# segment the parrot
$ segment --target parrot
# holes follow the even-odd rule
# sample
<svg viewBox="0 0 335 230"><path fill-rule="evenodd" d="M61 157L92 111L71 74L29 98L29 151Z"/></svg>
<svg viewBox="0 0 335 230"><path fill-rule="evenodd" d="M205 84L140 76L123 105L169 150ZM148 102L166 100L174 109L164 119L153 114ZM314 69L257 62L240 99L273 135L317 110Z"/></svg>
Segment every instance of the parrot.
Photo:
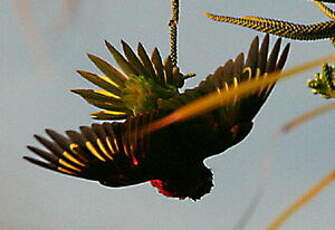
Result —
<svg viewBox="0 0 335 230"><path fill-rule="evenodd" d="M26 146L36 157L24 156L24 159L33 164L52 171L70 176L97 182L104 186L118 188L145 183L149 183L167 198L199 200L211 191L214 185L212 171L204 162L207 158L218 155L239 143L246 138L252 129L255 117L273 90L275 84L270 85L241 98L237 96L233 102L219 107L205 113L151 132L146 132L152 122L165 116L189 103L213 92L219 92L238 87L241 83L268 76L272 73L283 69L289 54L290 46L289 42L283 49L279 37L271 49L269 43L270 38L267 34L261 42L257 36L253 39L247 54L241 53L234 59L229 60L220 66L196 87L181 92L181 88L187 78L195 74L182 74L178 67L173 65L168 57L164 62L157 48L152 52L151 59L140 42L135 53L126 42L122 41L124 56L107 41L106 46L121 69L115 67L99 57L89 54L88 56L104 75L79 70L78 74L100 88L90 89L77 89L71 90L89 103L103 110L92 113L93 118L99 121L79 127L79 131L67 130L64 135L51 129L45 130L48 137L33 135L43 148L30 145Z"/></svg>

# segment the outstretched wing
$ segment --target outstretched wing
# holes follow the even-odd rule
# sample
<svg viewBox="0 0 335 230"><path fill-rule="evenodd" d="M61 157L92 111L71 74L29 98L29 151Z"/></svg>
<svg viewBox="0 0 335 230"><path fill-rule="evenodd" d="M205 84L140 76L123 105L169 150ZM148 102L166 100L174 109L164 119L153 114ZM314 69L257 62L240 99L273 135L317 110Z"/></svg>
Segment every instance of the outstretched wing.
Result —
<svg viewBox="0 0 335 230"><path fill-rule="evenodd" d="M230 60L220 67L212 74L207 77L199 86L193 89L187 90L182 94L165 101L161 101L160 106L160 110L168 109L173 110L187 104L192 101L210 93L224 89L228 90L229 88L236 87L242 82L248 81L255 78L263 77L267 77L267 73L279 71L283 68L287 58L289 50L289 43L283 50L280 55L281 38L277 40L269 54L269 37L267 34L259 48L259 38L257 36L251 44L247 57L245 62L243 53L237 56L235 60ZM252 121L263 105L273 88L273 84L259 91L252 93L245 97L236 99L233 103L221 107L201 116L207 119L207 125L220 130L226 134L225 141L231 144L229 147L239 142L250 132L252 125Z"/></svg>
<svg viewBox="0 0 335 230"><path fill-rule="evenodd" d="M107 120L124 119L129 116L144 112L148 112L156 109L156 100L159 98L168 98L178 93L178 88L182 87L185 78L188 77L180 73L179 68L174 66L169 58L164 63L157 48L155 48L150 59L141 42L137 46L137 55L126 42L122 41L122 45L125 57L116 49L112 45L106 41L106 45L111 54L121 69L120 70L99 57L91 54L87 54L90 59L101 71L105 76L81 70L77 71L80 75L102 89L74 89L71 91L83 97L89 103L104 110L92 113L93 119Z"/></svg>
<svg viewBox="0 0 335 230"><path fill-rule="evenodd" d="M51 140L45 138L37 135L34 137L47 149L45 150L32 146L27 148L44 160L44 161L27 156L23 157L30 162L41 167L65 174L86 179L97 181L105 185L114 187L130 185L144 182L150 179L151 175L146 174L143 170L143 164L148 138L143 136L143 129L138 129L150 121L151 115L131 117L124 123L113 123L93 124L89 127L85 126L80 127L80 132L70 130L66 131L67 137L47 128L46 132Z"/></svg>

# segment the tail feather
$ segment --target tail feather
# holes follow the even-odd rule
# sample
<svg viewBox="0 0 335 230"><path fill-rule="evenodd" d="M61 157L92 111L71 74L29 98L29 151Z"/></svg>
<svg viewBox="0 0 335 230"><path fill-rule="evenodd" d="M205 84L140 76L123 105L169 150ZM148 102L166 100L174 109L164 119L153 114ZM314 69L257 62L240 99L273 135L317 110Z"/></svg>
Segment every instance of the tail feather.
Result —
<svg viewBox="0 0 335 230"><path fill-rule="evenodd" d="M126 57L128 61L130 66L133 66L137 73L137 75L147 76L148 74L148 73L144 67L140 60L127 43L122 40L123 41L121 41L124 52Z"/></svg>
<svg viewBox="0 0 335 230"><path fill-rule="evenodd" d="M117 85L121 88L124 87L125 83L125 82L128 78L127 75L120 71L116 68L101 58L97 56L90 54L88 54L89 59L95 64L98 69L99 69L108 77Z"/></svg>
<svg viewBox="0 0 335 230"><path fill-rule="evenodd" d="M106 77L93 73L81 70L77 71L81 76L102 89L73 89L71 91L79 95L89 103L104 110L95 112L91 114L95 119L104 120L109 120L126 119L128 117L147 110L153 111L155 108L150 107L146 109L140 108L143 103L132 102L133 98L139 98L143 93L141 87L151 85L152 91L149 86L145 88L150 92L150 98L153 100L148 103L155 105L157 99L170 97L178 93L178 88L182 87L185 79L183 74L179 72L179 68L172 65L172 62L169 57L164 63L157 48L155 48L150 59L141 42L137 46L137 55L125 41L121 41L123 50L124 56L112 45L109 42L105 41L107 48L121 69L120 71L115 67L99 57L88 53L89 58Z"/></svg>

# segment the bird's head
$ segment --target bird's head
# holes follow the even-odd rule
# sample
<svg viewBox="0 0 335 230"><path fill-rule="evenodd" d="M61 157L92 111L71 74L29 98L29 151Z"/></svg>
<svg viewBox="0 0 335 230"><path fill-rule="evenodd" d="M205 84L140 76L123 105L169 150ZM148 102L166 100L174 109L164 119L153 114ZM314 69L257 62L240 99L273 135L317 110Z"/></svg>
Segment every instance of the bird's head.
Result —
<svg viewBox="0 0 335 230"><path fill-rule="evenodd" d="M202 164L200 167L193 167L185 169L180 175L165 179L158 179L150 181L151 185L157 188L159 192L167 197L170 197L182 199L189 198L195 201L200 199L206 194L210 192L213 185L213 174L210 169L209 169Z"/></svg>

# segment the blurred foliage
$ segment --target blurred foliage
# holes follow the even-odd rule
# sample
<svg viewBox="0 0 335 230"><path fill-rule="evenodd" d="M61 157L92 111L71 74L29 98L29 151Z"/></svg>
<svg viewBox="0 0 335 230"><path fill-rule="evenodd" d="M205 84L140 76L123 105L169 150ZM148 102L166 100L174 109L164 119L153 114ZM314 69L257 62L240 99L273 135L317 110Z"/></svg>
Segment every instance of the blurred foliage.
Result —
<svg viewBox="0 0 335 230"><path fill-rule="evenodd" d="M308 81L307 83L308 87L312 88L313 95L314 94L318 94L322 97L327 99L334 98L335 98L335 66L327 63L323 65L322 70L321 72L317 73L314 75L314 79Z"/></svg>

